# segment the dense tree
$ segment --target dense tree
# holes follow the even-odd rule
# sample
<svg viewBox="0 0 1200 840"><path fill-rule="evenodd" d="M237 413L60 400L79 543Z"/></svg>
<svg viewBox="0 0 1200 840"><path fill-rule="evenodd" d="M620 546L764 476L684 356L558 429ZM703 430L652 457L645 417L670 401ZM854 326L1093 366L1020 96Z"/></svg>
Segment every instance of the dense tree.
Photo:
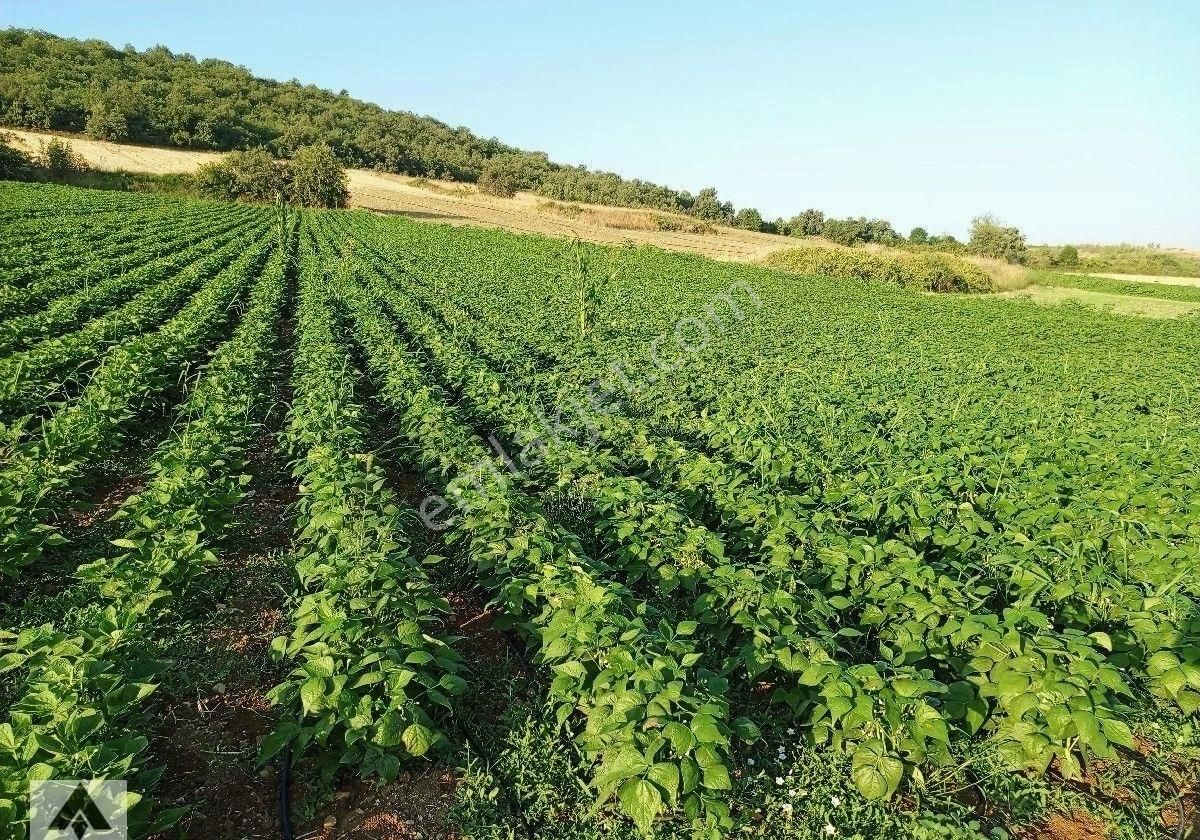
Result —
<svg viewBox="0 0 1200 840"><path fill-rule="evenodd" d="M822 211L810 208L795 216L787 224L787 231L789 235L800 237L809 236L820 236L824 231L825 215Z"/></svg>
<svg viewBox="0 0 1200 840"><path fill-rule="evenodd" d="M324 145L313 145L298 149L288 165L289 177L288 199L293 203L304 206L334 208L344 207L349 197L348 178L345 169L337 159L330 148Z"/></svg>
<svg viewBox="0 0 1200 840"><path fill-rule="evenodd" d="M924 245L929 243L929 235L925 228L917 226L912 229L908 237L908 241L915 245Z"/></svg>
<svg viewBox="0 0 1200 840"><path fill-rule="evenodd" d="M714 223L734 224L733 204L720 201L711 187L694 196L690 192L616 174L551 162L544 152L523 150L425 116L391 110L295 80L284 82L257 78L244 68L216 59L203 60L159 46L148 50L118 49L102 41L61 38L48 33L14 28L0 31L0 124L36 129L86 133L94 138L227 151L263 150L270 158L292 158L306 147L323 146L345 166L475 182L492 170L488 178L553 199L688 213ZM886 221L861 219L827 220L822 212L811 208L775 228L794 236L827 235L846 244L899 242L900 238ZM264 178L254 177L255 186L228 181L230 174L219 169L201 173L212 188L237 188L241 199L261 188Z"/></svg>
<svg viewBox="0 0 1200 840"><path fill-rule="evenodd" d="M543 152L522 150L425 116L390 110L294 80L283 82L256 78L245 69L223 61L198 59L160 46L144 51L117 49L102 41L65 39L44 32L10 29L0 31L0 125L87 133L96 138L215 150L265 149L274 157L292 157L305 146L326 145L344 165L473 182L478 180L493 159L502 159L507 173L515 173L518 188L536 190L551 198L686 212L691 194L647 182L552 163Z"/></svg>
<svg viewBox="0 0 1200 840"><path fill-rule="evenodd" d="M897 244L901 238L888 221L881 219L868 219L863 217L840 219L825 219L822 229L822 235L840 244L851 246L868 243L891 245Z"/></svg>
<svg viewBox="0 0 1200 840"><path fill-rule="evenodd" d="M732 203L719 201L716 187L707 187L700 191L689 210L691 214L704 220L727 224L732 224L734 216Z"/></svg>
<svg viewBox="0 0 1200 840"><path fill-rule="evenodd" d="M972 220L968 249L972 254L1004 260L1010 263L1023 264L1028 260L1028 251L1024 235L1015 227L1002 225L993 215L982 215Z"/></svg>
<svg viewBox="0 0 1200 840"><path fill-rule="evenodd" d="M479 190L485 194L503 197L512 197L522 185L519 170L509 161L497 159L489 162L480 176L478 183Z"/></svg>
<svg viewBox="0 0 1200 840"><path fill-rule="evenodd" d="M743 208L735 215L735 225L740 228L755 231L761 231L764 225L762 217L758 210L754 208Z"/></svg>

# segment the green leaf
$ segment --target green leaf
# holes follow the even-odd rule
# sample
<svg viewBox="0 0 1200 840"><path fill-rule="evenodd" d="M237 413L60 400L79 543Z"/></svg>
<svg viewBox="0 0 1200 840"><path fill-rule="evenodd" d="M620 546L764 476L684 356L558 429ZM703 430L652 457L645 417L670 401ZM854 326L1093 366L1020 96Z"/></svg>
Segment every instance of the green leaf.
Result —
<svg viewBox="0 0 1200 840"><path fill-rule="evenodd" d="M663 729L663 734L670 742L675 753L681 756L687 755L696 744L696 740L690 729L682 723L674 721L667 724Z"/></svg>
<svg viewBox="0 0 1200 840"><path fill-rule="evenodd" d="M901 761L887 754L884 744L876 738L862 743L856 749L851 762L851 778L855 786L864 797L874 800L887 799L896 791L903 777L904 767Z"/></svg>
<svg viewBox="0 0 1200 840"><path fill-rule="evenodd" d="M412 755L418 757L425 754L436 744L440 737L438 733L430 728L418 723L414 723L405 730L402 737L404 745Z"/></svg>
<svg viewBox="0 0 1200 840"><path fill-rule="evenodd" d="M1129 749L1136 749L1131 730L1129 726L1121 721L1113 719L1103 719L1101 725L1104 736L1111 742L1120 745Z"/></svg>
<svg viewBox="0 0 1200 840"><path fill-rule="evenodd" d="M640 831L644 834L648 834L663 805L663 799L657 787L649 781L631 779L622 784L618 792L618 796L623 810L632 818Z"/></svg>
<svg viewBox="0 0 1200 840"><path fill-rule="evenodd" d="M401 743L401 739L405 718L401 712L395 709L390 709L380 718L372 741L383 748L393 747Z"/></svg>
<svg viewBox="0 0 1200 840"><path fill-rule="evenodd" d="M600 788L645 772L649 766L644 757L636 747L626 746L615 753L607 755L596 772L593 783Z"/></svg>
<svg viewBox="0 0 1200 840"><path fill-rule="evenodd" d="M325 680L318 677L311 677L302 684L300 690L300 698L305 715L320 711L324 707L325 693Z"/></svg>
<svg viewBox="0 0 1200 840"><path fill-rule="evenodd" d="M688 636L695 633L699 626L699 622L692 620L688 620L679 622L676 628L676 634L680 636Z"/></svg>
<svg viewBox="0 0 1200 840"><path fill-rule="evenodd" d="M294 730L290 728L285 728L281 726L269 733L263 740L258 753L258 760L260 764L267 762L279 752L293 738Z"/></svg>
<svg viewBox="0 0 1200 840"><path fill-rule="evenodd" d="M702 769L702 786L711 790L732 790L732 785L730 775L728 769L722 764L710 764Z"/></svg>
<svg viewBox="0 0 1200 840"><path fill-rule="evenodd" d="M668 763L659 763L651 767L647 775L649 779L665 791L669 802L675 802L678 794L680 783L680 771L675 765Z"/></svg>
<svg viewBox="0 0 1200 840"><path fill-rule="evenodd" d="M743 717L739 717L732 722L732 729L740 738L748 743L754 743L759 739L761 734L758 727L750 719Z"/></svg>
<svg viewBox="0 0 1200 840"><path fill-rule="evenodd" d="M312 658L305 663L303 667L308 674L313 677L328 678L334 676L335 664L333 657L327 655Z"/></svg>

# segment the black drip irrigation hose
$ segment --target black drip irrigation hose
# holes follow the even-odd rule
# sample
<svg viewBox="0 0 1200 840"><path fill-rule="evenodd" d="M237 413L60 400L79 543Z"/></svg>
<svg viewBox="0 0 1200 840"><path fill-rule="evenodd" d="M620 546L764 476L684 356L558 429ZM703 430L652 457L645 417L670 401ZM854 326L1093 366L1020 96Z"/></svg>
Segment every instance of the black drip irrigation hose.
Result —
<svg viewBox="0 0 1200 840"><path fill-rule="evenodd" d="M279 805L282 840L294 840L290 811L290 778L291 750L290 746L284 749L280 757L280 776Z"/></svg>

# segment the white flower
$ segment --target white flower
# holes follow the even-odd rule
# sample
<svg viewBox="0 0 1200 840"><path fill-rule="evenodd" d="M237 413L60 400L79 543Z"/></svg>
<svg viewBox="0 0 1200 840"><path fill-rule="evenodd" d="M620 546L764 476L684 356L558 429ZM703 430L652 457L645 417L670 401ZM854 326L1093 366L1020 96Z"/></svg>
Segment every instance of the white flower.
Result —
<svg viewBox="0 0 1200 840"><path fill-rule="evenodd" d="M753 766L756 764L755 763L754 759L750 758L751 759L747 759L747 765L749 766Z"/></svg>
<svg viewBox="0 0 1200 840"><path fill-rule="evenodd" d="M775 777L775 783L780 786L784 785L784 781L783 777Z"/></svg>
<svg viewBox="0 0 1200 840"><path fill-rule="evenodd" d="M781 807L784 814L791 816L793 811L793 806L789 803L783 803Z"/></svg>
<svg viewBox="0 0 1200 840"><path fill-rule="evenodd" d="M794 728L789 728L786 730L788 735L795 735L796 731Z"/></svg>
<svg viewBox="0 0 1200 840"><path fill-rule="evenodd" d="M827 823L824 828L824 831L827 836L835 836L837 832L836 828L831 824Z"/></svg>
<svg viewBox="0 0 1200 840"><path fill-rule="evenodd" d="M840 806L841 802L840 797L836 796L832 796L830 801L832 806L836 808Z"/></svg>

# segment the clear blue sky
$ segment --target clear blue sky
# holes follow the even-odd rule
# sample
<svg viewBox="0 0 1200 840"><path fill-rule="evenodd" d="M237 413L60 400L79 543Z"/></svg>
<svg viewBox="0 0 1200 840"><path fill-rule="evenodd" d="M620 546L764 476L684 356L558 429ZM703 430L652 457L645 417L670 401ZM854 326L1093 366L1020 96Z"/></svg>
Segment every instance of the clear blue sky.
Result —
<svg viewBox="0 0 1200 840"><path fill-rule="evenodd" d="M1035 241L1153 242L1200 247L1200 2L1117 2L702 3L574 2L568 3L432 2L406 3L89 2L0 0L0 26L16 25L144 48L161 43L174 50L227 59L263 76L317 84L390 107L423 113L571 163L582 163L693 190L712 184L738 206L756 206L769 218L816 206L831 214L883 216L905 231L914 224L962 235L972 215L988 210L1019 226Z"/></svg>

